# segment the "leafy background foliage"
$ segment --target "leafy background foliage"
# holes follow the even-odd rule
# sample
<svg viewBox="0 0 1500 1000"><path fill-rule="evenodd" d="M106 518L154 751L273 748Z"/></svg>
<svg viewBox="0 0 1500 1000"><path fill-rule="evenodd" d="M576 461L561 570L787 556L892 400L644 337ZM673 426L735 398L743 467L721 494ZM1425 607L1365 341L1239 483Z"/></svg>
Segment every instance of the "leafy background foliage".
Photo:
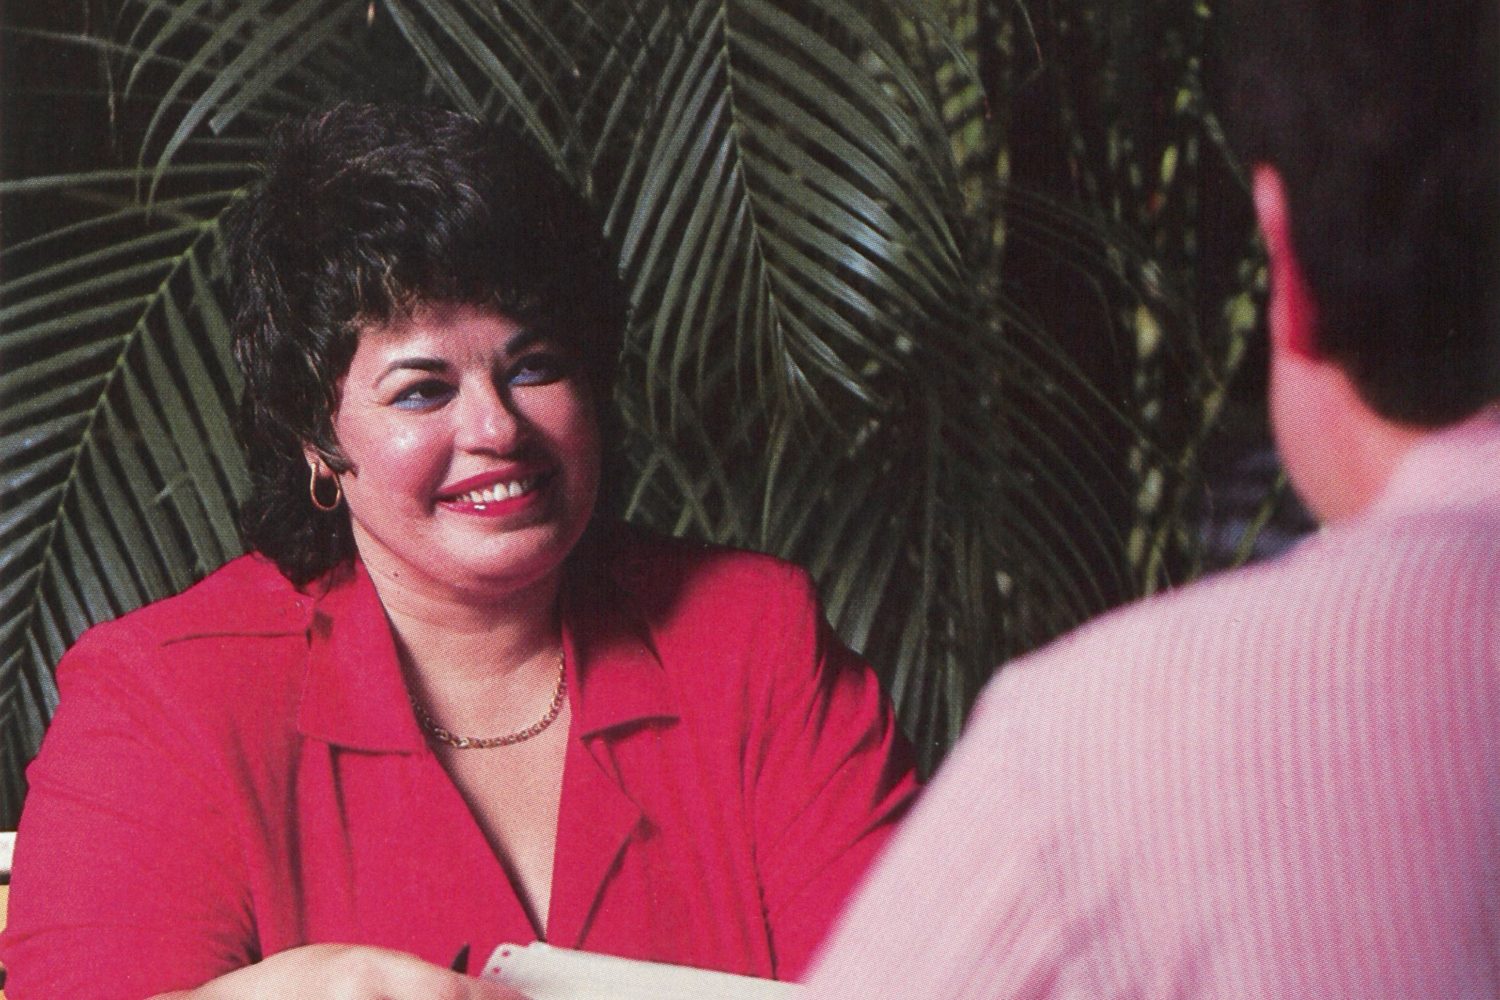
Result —
<svg viewBox="0 0 1500 1000"><path fill-rule="evenodd" d="M938 759L993 667L1115 603L1191 577L1214 560L1203 541L1205 478L1227 441L1255 437L1260 416L1228 389L1249 351L1262 277L1243 191L1202 85L1212 30L1211 5L1070 0L85 0L5 12L7 122L0 315L0 824L13 824L25 792L22 776L56 700L51 668L84 627L180 589L240 551L232 517L246 478L227 420L239 386L226 347L219 218L252 173L259 141L278 116L343 98L439 102L521 127L603 210L635 308L617 401L625 420L627 478L617 485L626 517L667 531L780 553L813 569L836 627L881 670L928 765Z"/></svg>

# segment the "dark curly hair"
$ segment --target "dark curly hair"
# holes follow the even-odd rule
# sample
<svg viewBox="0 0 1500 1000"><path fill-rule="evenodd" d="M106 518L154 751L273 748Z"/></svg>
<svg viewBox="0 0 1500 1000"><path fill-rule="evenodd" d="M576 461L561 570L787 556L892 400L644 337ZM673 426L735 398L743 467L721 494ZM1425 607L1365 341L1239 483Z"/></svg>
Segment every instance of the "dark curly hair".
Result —
<svg viewBox="0 0 1500 1000"><path fill-rule="evenodd" d="M269 144L264 175L232 210L226 228L234 354L246 378L238 425L251 476L251 492L239 515L246 545L269 557L298 586L352 559L355 549L346 507L320 513L309 503L305 444L312 444L335 472L349 469L331 426L339 382L350 364L361 329L399 318L425 302L478 305L524 323L546 318L570 339L604 422L627 312L624 294L601 229L581 197L528 142L496 125L437 108L344 104L278 126Z"/></svg>
<svg viewBox="0 0 1500 1000"><path fill-rule="evenodd" d="M1462 420L1500 395L1500 142L1499 4L1484 0L1229 0L1221 7L1228 124L1248 163L1271 163L1282 176L1290 208L1293 244L1318 307L1318 347L1349 374L1368 405L1389 419L1431 428Z"/></svg>

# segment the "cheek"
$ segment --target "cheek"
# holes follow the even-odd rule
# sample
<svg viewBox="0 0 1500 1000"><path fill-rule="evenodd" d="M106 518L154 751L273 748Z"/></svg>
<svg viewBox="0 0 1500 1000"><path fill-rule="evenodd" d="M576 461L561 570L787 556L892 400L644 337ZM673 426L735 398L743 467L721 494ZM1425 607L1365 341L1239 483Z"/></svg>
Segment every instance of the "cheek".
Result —
<svg viewBox="0 0 1500 1000"><path fill-rule="evenodd" d="M593 407L586 398L570 400L550 412L551 422L548 431L552 450L565 467L572 506L591 509L596 501L602 473L601 435Z"/></svg>
<svg viewBox="0 0 1500 1000"><path fill-rule="evenodd" d="M540 429L558 453L581 458L599 453L599 430L595 411L586 391L568 388L563 391L536 398L529 408L529 418L535 428Z"/></svg>
<svg viewBox="0 0 1500 1000"><path fill-rule="evenodd" d="M439 484L446 467L447 452L434 435L415 428L359 425L350 428L347 437L340 428L340 443L352 465L350 476L367 489L379 486L393 494L427 494Z"/></svg>
<svg viewBox="0 0 1500 1000"><path fill-rule="evenodd" d="M596 414L593 407L586 401L577 408L569 424L566 433L570 451L577 456L580 461L586 463L592 476L597 480L601 461L601 434Z"/></svg>
<svg viewBox="0 0 1500 1000"><path fill-rule="evenodd" d="M575 442L576 451L597 455L600 449L600 433L597 420L592 407L585 406L580 408L574 419L570 428L570 437Z"/></svg>

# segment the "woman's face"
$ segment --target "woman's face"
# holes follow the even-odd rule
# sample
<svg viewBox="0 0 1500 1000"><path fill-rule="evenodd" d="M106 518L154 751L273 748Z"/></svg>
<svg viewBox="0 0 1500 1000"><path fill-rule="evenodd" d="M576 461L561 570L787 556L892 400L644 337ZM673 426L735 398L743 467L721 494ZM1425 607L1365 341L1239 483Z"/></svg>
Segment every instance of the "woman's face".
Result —
<svg viewBox="0 0 1500 1000"><path fill-rule="evenodd" d="M438 304L419 308L412 317L363 331L341 388L334 423L335 435L352 468L339 477L360 555L373 575L440 597L487 600L552 577L579 538L592 515L599 483L600 449L596 412L579 364L545 328L528 328L502 316L470 306Z"/></svg>

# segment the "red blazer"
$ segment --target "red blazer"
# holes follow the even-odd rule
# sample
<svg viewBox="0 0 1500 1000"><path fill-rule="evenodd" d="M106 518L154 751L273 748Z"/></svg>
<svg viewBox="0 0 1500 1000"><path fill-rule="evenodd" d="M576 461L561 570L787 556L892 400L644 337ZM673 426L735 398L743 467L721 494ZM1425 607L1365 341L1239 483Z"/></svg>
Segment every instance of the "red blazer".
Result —
<svg viewBox="0 0 1500 1000"><path fill-rule="evenodd" d="M60 707L34 766L15 859L9 925L0 943L11 998L137 998L194 985L275 952L311 942L357 942L401 949L446 966L466 943L476 972L495 944L535 939L507 876L413 719L384 611L362 566L321 593L299 592L258 555L231 562L191 590L89 631L59 667ZM796 977L914 791L909 755L871 670L832 637L803 572L768 557L634 537L574 561L563 591L563 640L572 708L547 937L555 945L779 978Z"/></svg>

